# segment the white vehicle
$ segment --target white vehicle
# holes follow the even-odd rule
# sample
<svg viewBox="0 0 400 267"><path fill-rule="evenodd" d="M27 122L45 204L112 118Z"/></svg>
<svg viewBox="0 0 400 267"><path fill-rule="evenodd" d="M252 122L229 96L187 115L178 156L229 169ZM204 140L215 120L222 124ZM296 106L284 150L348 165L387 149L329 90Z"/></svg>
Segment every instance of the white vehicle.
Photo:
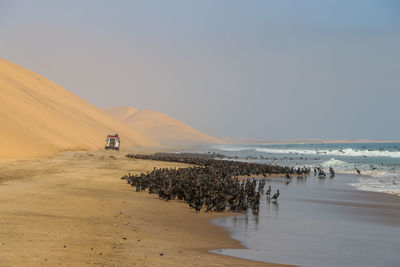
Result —
<svg viewBox="0 0 400 267"><path fill-rule="evenodd" d="M106 140L105 150L106 150L110 149L119 151L120 145L120 139L118 135L119 134L114 134L116 135L108 135Z"/></svg>

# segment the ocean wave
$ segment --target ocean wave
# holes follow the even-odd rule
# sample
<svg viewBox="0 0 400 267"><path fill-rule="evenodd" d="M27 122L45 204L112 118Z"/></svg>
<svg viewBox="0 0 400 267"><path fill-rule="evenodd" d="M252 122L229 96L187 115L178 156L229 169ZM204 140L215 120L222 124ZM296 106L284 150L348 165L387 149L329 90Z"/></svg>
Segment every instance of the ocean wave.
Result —
<svg viewBox="0 0 400 267"><path fill-rule="evenodd" d="M345 161L339 160L335 158L332 158L328 160L321 163L320 164L321 167L325 169L329 169L331 167L335 169L338 173L349 174L354 174L356 173L355 168L361 170L362 174L365 176L383 176L390 173L393 177L393 172L389 172L388 169L371 169L371 165L365 164L354 163L350 163Z"/></svg>
<svg viewBox="0 0 400 267"><path fill-rule="evenodd" d="M288 154L311 155L324 155L341 156L364 157L383 157L400 158L400 151L391 151L369 150L347 149L339 149L325 150L293 149L286 149L264 148L259 148L261 147L253 149L256 151L261 152L275 154Z"/></svg>
<svg viewBox="0 0 400 267"><path fill-rule="evenodd" d="M359 190L366 191L386 193L391 194L400 195L400 180L398 176L394 176L393 173L390 175L382 174L381 176L375 177L365 177L359 178L358 182L356 183L351 183L349 184L355 187Z"/></svg>
<svg viewBox="0 0 400 267"><path fill-rule="evenodd" d="M245 151L248 150L252 150L252 148L246 147L218 147L216 148L222 151L235 152Z"/></svg>
<svg viewBox="0 0 400 267"><path fill-rule="evenodd" d="M330 168L328 167L343 169L354 168L354 164L351 164L347 162L335 159L336 158L332 158L328 160L321 163L321 167L326 168Z"/></svg>

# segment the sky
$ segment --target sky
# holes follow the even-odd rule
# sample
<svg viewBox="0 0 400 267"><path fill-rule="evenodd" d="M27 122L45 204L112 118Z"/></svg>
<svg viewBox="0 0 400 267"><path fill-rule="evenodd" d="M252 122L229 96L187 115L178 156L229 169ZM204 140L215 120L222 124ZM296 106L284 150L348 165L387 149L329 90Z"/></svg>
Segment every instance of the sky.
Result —
<svg viewBox="0 0 400 267"><path fill-rule="evenodd" d="M41 74L98 107L132 106L136 108L158 110L184 122L199 130L216 137L249 138L269 140L322 138L327 139L400 139L400 0L241 0L195 0L97 1L10 1L0 0L0 57L21 65Z"/></svg>

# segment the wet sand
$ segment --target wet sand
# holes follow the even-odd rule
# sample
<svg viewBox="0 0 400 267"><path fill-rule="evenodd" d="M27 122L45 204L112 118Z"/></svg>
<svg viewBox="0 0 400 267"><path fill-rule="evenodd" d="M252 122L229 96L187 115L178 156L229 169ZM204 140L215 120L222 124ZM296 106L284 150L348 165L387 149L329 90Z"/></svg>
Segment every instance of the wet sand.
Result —
<svg viewBox="0 0 400 267"><path fill-rule="evenodd" d="M265 260L289 264L297 264L303 266L400 266L400 254L398 253L400 245L400 196L371 192L359 191L347 184L355 181L360 177L353 175L338 175L334 178L319 179L313 176L303 179L292 178L290 183L286 184L283 178L268 179L266 185L271 184L274 192L279 187L281 195L277 203L269 202L263 197L259 216L254 216L250 214L228 218L215 219L214 223L225 228L230 231L232 237L242 242L248 249L215 250L216 253L261 261Z"/></svg>
<svg viewBox="0 0 400 267"><path fill-rule="evenodd" d="M279 266L275 264L270 264L214 254L207 250L225 248L244 248L239 242L230 238L227 231L209 223L210 219L227 216L232 214L196 213L181 202L161 202L156 196L145 193L137 193L127 184L119 178L128 172L137 173L149 171L156 167L180 167L184 164L125 159L124 154L110 151L89 153L83 152L66 152L53 159L46 159L0 162L0 266L156 266L226 266Z"/></svg>

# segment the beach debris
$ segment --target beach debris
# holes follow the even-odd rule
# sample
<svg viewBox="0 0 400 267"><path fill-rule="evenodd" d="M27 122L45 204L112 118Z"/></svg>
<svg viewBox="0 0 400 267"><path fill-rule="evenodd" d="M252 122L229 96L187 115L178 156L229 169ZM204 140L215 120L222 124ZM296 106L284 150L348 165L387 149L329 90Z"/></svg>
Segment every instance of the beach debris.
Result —
<svg viewBox="0 0 400 267"><path fill-rule="evenodd" d="M0 243L0 246L4 246L5 244L4 243Z"/></svg>
<svg viewBox="0 0 400 267"><path fill-rule="evenodd" d="M163 256L164 256L164 253L163 252L158 255Z"/></svg>

